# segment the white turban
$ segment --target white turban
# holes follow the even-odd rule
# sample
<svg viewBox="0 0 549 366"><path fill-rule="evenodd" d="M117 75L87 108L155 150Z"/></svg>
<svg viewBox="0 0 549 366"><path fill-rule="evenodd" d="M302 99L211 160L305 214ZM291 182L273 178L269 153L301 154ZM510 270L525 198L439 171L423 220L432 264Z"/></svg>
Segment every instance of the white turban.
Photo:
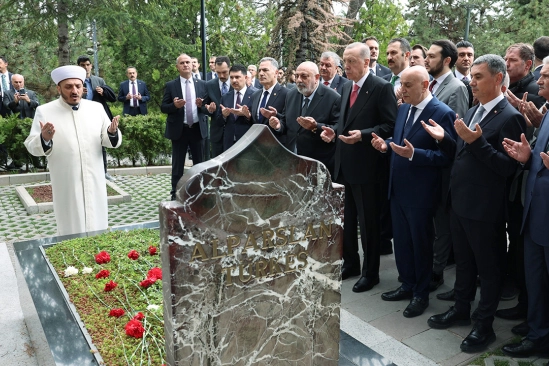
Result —
<svg viewBox="0 0 549 366"><path fill-rule="evenodd" d="M86 71L83 67L74 65L68 65L66 66L62 66L55 69L51 72L52 79L56 85L62 81L66 79L80 79L84 83L86 76Z"/></svg>

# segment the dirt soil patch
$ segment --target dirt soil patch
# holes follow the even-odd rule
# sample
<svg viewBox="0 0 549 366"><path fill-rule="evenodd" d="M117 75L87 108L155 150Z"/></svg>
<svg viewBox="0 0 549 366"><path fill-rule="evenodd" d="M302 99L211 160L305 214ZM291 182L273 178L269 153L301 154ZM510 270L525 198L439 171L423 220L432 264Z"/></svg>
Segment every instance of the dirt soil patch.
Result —
<svg viewBox="0 0 549 366"><path fill-rule="evenodd" d="M52 188L50 184L33 187L27 187L26 189L29 194L34 200L36 203L53 202L52 193ZM107 185L107 196L113 196L120 194Z"/></svg>

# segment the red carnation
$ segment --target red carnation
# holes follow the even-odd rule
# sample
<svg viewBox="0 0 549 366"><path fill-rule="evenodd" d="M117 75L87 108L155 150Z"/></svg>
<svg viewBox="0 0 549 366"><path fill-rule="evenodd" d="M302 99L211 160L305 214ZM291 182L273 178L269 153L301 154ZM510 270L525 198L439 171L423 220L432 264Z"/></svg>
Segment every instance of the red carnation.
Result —
<svg viewBox="0 0 549 366"><path fill-rule="evenodd" d="M110 262L111 259L109 253L105 251L101 251L101 252L95 255L95 260L97 264L102 264Z"/></svg>
<svg viewBox="0 0 549 366"><path fill-rule="evenodd" d="M105 284L104 292L108 292L112 290L118 286L119 285L115 282L111 280L111 281Z"/></svg>
<svg viewBox="0 0 549 366"><path fill-rule="evenodd" d="M116 308L111 310L110 309L109 316L112 316L118 318L122 317L125 313L126 312L122 309L120 308Z"/></svg>
<svg viewBox="0 0 549 366"><path fill-rule="evenodd" d="M149 254L152 255L156 255L157 253L157 247L151 246L149 246L148 251L149 249Z"/></svg>
<svg viewBox="0 0 549 366"><path fill-rule="evenodd" d="M142 312L138 312L133 318L133 319L141 321L142 320L145 318L144 314Z"/></svg>
<svg viewBox="0 0 549 366"><path fill-rule="evenodd" d="M156 267L155 267L148 271L147 278L155 279L162 279L162 271L160 268Z"/></svg>
<svg viewBox="0 0 549 366"><path fill-rule="evenodd" d="M104 269L100 271L95 275L96 279L106 278L110 276L110 274L109 270Z"/></svg>
<svg viewBox="0 0 549 366"><path fill-rule="evenodd" d="M147 278L139 283L139 285L142 287L147 288L154 284L156 281L156 279L148 278Z"/></svg>
<svg viewBox="0 0 549 366"><path fill-rule="evenodd" d="M129 258L133 260L137 260L139 257L139 253L135 250L131 250L128 254L128 258Z"/></svg>
<svg viewBox="0 0 549 366"><path fill-rule="evenodd" d="M130 336L137 338L142 338L145 330L142 324L139 320L132 319L126 324L125 329L127 335Z"/></svg>

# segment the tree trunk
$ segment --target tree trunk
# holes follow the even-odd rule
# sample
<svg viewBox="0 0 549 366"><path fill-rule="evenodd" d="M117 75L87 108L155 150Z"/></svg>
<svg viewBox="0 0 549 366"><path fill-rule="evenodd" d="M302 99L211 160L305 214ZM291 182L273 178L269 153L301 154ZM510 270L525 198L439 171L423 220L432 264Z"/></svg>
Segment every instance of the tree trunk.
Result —
<svg viewBox="0 0 549 366"><path fill-rule="evenodd" d="M69 35L68 26L67 4L67 0L59 0L57 8L58 39L58 58L59 66L69 65L70 63Z"/></svg>
<svg viewBox="0 0 549 366"><path fill-rule="evenodd" d="M365 1L366 0L350 0L346 17L348 19L355 21L360 8L361 8ZM353 24L352 24L345 26L344 31L351 39L354 39L353 28ZM345 43L347 41L341 40Z"/></svg>

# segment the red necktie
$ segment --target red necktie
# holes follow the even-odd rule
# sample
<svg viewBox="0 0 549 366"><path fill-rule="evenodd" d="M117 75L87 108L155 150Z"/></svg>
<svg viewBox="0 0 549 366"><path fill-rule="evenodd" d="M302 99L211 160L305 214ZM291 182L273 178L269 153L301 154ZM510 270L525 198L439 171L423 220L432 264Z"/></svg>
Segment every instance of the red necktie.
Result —
<svg viewBox="0 0 549 366"><path fill-rule="evenodd" d="M358 94L358 92L360 88L358 84L354 84L353 89L350 96L350 108L352 108L357 98Z"/></svg>
<svg viewBox="0 0 549 366"><path fill-rule="evenodd" d="M432 92L433 90L433 88L437 82L436 80L433 80L430 85L429 87L429 91Z"/></svg>
<svg viewBox="0 0 549 366"><path fill-rule="evenodd" d="M324 81L324 85L326 85L327 86L331 84L328 82L328 81Z"/></svg>

